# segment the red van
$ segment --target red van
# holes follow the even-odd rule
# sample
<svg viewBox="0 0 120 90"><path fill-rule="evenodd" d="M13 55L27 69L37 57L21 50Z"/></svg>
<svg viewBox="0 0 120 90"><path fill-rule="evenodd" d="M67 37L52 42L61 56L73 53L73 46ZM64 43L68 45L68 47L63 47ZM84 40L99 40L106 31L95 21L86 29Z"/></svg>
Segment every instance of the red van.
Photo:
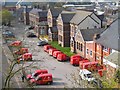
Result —
<svg viewBox="0 0 120 90"><path fill-rule="evenodd" d="M61 53L57 55L57 60L60 61L65 61L69 60L69 58L66 54L62 53Z"/></svg>
<svg viewBox="0 0 120 90"><path fill-rule="evenodd" d="M22 41L15 41L11 43L10 46L17 46L15 47L20 46L22 45Z"/></svg>
<svg viewBox="0 0 120 90"><path fill-rule="evenodd" d="M42 74L38 75L35 79L30 79L30 84L35 84L36 85L41 84L39 85L48 84L52 84L53 82L52 74Z"/></svg>
<svg viewBox="0 0 120 90"><path fill-rule="evenodd" d="M22 59L25 60L32 60L32 54L30 53L26 53L22 55Z"/></svg>
<svg viewBox="0 0 120 90"><path fill-rule="evenodd" d="M86 69L87 69L91 71L91 70L94 71L92 70L96 71L97 69L98 62L94 61L90 62L87 62L83 63L83 67L81 68Z"/></svg>
<svg viewBox="0 0 120 90"><path fill-rule="evenodd" d="M41 74L45 74L49 72L46 70L35 70L35 72L31 74L29 74L26 76L27 80L29 80L35 78L39 75Z"/></svg>
<svg viewBox="0 0 120 90"><path fill-rule="evenodd" d="M53 55L54 50L55 51L59 51L58 50L54 48L50 48L49 51L49 55Z"/></svg>
<svg viewBox="0 0 120 90"><path fill-rule="evenodd" d="M81 61L79 61L79 66L82 70L83 66L83 63L89 62L89 60L88 59L84 59Z"/></svg>
<svg viewBox="0 0 120 90"><path fill-rule="evenodd" d="M79 65L79 61L83 60L81 59L83 58L79 55L77 54L70 57L70 63L73 65Z"/></svg>
<svg viewBox="0 0 120 90"><path fill-rule="evenodd" d="M19 50L14 52L14 54L21 55L27 53L28 53L28 48L22 48Z"/></svg>
<svg viewBox="0 0 120 90"><path fill-rule="evenodd" d="M50 46L52 45L44 45L44 50L45 52L49 52L49 49L54 47Z"/></svg>
<svg viewBox="0 0 120 90"><path fill-rule="evenodd" d="M60 51L54 51L53 53L53 57L57 58L57 55L63 53Z"/></svg>

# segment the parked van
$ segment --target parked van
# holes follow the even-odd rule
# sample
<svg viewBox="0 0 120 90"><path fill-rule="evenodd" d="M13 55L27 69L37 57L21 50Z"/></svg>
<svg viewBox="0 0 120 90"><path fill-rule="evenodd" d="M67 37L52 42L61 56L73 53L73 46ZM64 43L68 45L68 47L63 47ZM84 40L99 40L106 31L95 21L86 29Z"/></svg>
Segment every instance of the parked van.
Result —
<svg viewBox="0 0 120 90"><path fill-rule="evenodd" d="M58 50L54 48L50 48L52 49L49 49L49 55L51 55L52 56L54 51L58 51Z"/></svg>
<svg viewBox="0 0 120 90"><path fill-rule="evenodd" d="M69 58L66 54L62 53L61 53L57 55L57 60L60 61L65 61L69 60Z"/></svg>
<svg viewBox="0 0 120 90"><path fill-rule="evenodd" d="M39 85L48 84L52 84L53 82L52 74L42 74L38 75L35 79L31 79L30 82L30 84L36 84L34 85L41 84Z"/></svg>
<svg viewBox="0 0 120 90"><path fill-rule="evenodd" d="M97 71L97 68L98 62L94 61L90 62L87 62L83 63L82 67L80 68L85 69L92 71Z"/></svg>
<svg viewBox="0 0 120 90"><path fill-rule="evenodd" d="M63 53L60 51L54 51L53 53L53 57L57 58L57 55Z"/></svg>
<svg viewBox="0 0 120 90"><path fill-rule="evenodd" d="M45 69L46 70L35 70L35 72L31 74L29 74L26 76L27 80L29 80L35 78L39 75L41 74L45 74L49 72Z"/></svg>
<svg viewBox="0 0 120 90"><path fill-rule="evenodd" d="M71 56L70 61L71 64L77 66L75 65L79 65L79 61L82 61L82 57L80 55L76 54L76 55Z"/></svg>
<svg viewBox="0 0 120 90"><path fill-rule="evenodd" d="M45 52L49 52L49 49L54 47L50 46L52 45L44 45L44 50Z"/></svg>

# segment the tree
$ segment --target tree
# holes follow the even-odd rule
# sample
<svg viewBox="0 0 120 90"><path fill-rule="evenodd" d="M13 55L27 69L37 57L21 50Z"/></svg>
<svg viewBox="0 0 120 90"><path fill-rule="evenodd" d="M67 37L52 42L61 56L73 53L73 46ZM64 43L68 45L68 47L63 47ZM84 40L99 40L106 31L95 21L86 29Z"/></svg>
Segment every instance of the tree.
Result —
<svg viewBox="0 0 120 90"><path fill-rule="evenodd" d="M5 25L9 25L10 27L11 23L12 19L13 19L13 15L7 10L6 11L5 9L1 11L0 14L2 17L2 24Z"/></svg>

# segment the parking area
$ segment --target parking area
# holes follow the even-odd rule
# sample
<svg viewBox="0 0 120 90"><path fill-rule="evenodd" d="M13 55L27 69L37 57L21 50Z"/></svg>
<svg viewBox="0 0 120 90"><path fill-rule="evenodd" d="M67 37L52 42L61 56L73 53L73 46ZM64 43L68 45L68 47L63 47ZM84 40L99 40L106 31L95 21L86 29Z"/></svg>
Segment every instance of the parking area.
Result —
<svg viewBox="0 0 120 90"><path fill-rule="evenodd" d="M50 88L48 87L53 88L69 88L76 87L83 88L88 87L87 83L86 82L79 79L79 67L72 66L69 61L65 62L60 62L58 61L43 50L43 46L37 46L37 42L39 41L38 38L34 37L36 38L30 38L26 37L25 32L26 32L25 30L26 26L24 24L18 23L14 23L18 25L13 25L16 27L11 28L11 30L15 35L17 39L17 40L21 40L23 44L23 46L28 48L29 52L32 53L33 57L33 61L29 61L24 63L25 66L32 64L32 67L28 67L30 68L25 72L28 72L28 74L33 72L37 69L47 69L49 73L51 73L53 76L53 84L46 87L46 85L38 85L33 87L38 88Z"/></svg>

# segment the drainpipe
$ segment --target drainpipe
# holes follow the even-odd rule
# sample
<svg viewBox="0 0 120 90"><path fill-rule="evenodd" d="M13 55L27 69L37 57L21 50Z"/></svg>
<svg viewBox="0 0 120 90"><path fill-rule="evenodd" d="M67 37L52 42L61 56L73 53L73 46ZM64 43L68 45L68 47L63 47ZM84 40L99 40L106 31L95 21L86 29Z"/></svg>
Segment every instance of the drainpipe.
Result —
<svg viewBox="0 0 120 90"><path fill-rule="evenodd" d="M103 46L101 46L101 64L103 64Z"/></svg>
<svg viewBox="0 0 120 90"><path fill-rule="evenodd" d="M95 57L94 58L96 62L96 57L97 47L97 43L95 41L94 46L94 48L95 52L94 50Z"/></svg>
<svg viewBox="0 0 120 90"><path fill-rule="evenodd" d="M85 59L86 57L86 42L84 42L84 55L83 55Z"/></svg>

